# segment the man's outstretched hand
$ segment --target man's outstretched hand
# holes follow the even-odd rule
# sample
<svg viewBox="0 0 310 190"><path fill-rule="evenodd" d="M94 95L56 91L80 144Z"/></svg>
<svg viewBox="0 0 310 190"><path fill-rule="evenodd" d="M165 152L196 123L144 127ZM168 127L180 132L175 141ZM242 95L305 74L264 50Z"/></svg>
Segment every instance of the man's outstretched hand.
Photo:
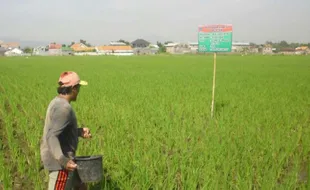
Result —
<svg viewBox="0 0 310 190"><path fill-rule="evenodd" d="M70 160L66 165L66 169L70 171L74 171L77 167L77 165L74 161Z"/></svg>
<svg viewBox="0 0 310 190"><path fill-rule="evenodd" d="M90 138L92 137L92 136L90 132L90 129L88 128L82 128L81 135L82 138L87 138L85 139Z"/></svg>

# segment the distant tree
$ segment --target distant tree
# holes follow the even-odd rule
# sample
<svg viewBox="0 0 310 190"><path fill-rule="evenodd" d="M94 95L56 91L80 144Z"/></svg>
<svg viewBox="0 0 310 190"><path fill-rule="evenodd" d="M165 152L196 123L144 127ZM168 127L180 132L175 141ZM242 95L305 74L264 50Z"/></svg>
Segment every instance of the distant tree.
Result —
<svg viewBox="0 0 310 190"><path fill-rule="evenodd" d="M256 47L257 45L255 43L251 42L250 45L251 46L252 46Z"/></svg>
<svg viewBox="0 0 310 190"><path fill-rule="evenodd" d="M33 51L33 48L27 47L25 47L23 51L25 52L23 53L30 53L30 55Z"/></svg>
<svg viewBox="0 0 310 190"><path fill-rule="evenodd" d="M298 43L290 43L289 46L291 48L296 48L302 45Z"/></svg>
<svg viewBox="0 0 310 190"><path fill-rule="evenodd" d="M285 41L284 40L279 43L280 47L285 48L289 47L289 44Z"/></svg>
<svg viewBox="0 0 310 190"><path fill-rule="evenodd" d="M130 45L130 42L126 41L122 39L118 40L117 42L125 43L126 45Z"/></svg>
<svg viewBox="0 0 310 190"><path fill-rule="evenodd" d="M174 43L171 41L167 41L163 44L167 45L165 44Z"/></svg>
<svg viewBox="0 0 310 190"><path fill-rule="evenodd" d="M66 47L66 44L62 44L62 47Z"/></svg>
<svg viewBox="0 0 310 190"><path fill-rule="evenodd" d="M89 43L86 42L88 41L81 39L80 38L80 43L82 43L89 47L93 46Z"/></svg>
<svg viewBox="0 0 310 190"><path fill-rule="evenodd" d="M159 46L159 53L165 53L166 52L166 48L162 43L157 41L157 45Z"/></svg>

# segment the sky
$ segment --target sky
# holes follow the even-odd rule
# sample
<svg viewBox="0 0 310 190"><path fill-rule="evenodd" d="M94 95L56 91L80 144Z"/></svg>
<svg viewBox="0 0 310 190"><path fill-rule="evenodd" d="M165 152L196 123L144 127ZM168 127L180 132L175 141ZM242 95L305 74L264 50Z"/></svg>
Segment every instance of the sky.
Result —
<svg viewBox="0 0 310 190"><path fill-rule="evenodd" d="M284 40L291 42L310 42L310 0L155 0L76 0L0 0L0 38L8 38L26 41L38 41L64 43L76 42L82 39L95 45L100 45L121 39L132 41L138 38L142 38L153 43L157 41L197 42L198 26L208 24L233 24L233 41L261 43L268 41L274 42Z"/></svg>

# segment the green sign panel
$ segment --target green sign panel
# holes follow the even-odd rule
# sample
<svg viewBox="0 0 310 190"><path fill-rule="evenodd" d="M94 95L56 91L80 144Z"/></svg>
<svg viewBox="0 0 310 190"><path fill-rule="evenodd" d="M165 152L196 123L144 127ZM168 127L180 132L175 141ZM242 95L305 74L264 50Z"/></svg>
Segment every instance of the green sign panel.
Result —
<svg viewBox="0 0 310 190"><path fill-rule="evenodd" d="M203 26L199 26L198 37L198 51L201 52L231 52L232 46L232 25L207 25Z"/></svg>

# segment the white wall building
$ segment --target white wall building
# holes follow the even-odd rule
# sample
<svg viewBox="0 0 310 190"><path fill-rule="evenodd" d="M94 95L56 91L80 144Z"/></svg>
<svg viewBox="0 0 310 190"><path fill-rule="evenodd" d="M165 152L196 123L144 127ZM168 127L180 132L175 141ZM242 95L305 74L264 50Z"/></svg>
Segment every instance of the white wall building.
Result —
<svg viewBox="0 0 310 190"><path fill-rule="evenodd" d="M6 56L19 56L23 55L23 51L21 49L17 48L14 48L10 49L6 52L5 53Z"/></svg>
<svg viewBox="0 0 310 190"><path fill-rule="evenodd" d="M190 48L192 53L196 53L198 50L198 42L193 42L189 43L189 48Z"/></svg>
<svg viewBox="0 0 310 190"><path fill-rule="evenodd" d="M122 42L110 42L110 44L108 45L113 46L126 46L126 44Z"/></svg>
<svg viewBox="0 0 310 190"><path fill-rule="evenodd" d="M232 45L232 52L241 52L245 49L250 47L250 43L248 42L233 42Z"/></svg>

